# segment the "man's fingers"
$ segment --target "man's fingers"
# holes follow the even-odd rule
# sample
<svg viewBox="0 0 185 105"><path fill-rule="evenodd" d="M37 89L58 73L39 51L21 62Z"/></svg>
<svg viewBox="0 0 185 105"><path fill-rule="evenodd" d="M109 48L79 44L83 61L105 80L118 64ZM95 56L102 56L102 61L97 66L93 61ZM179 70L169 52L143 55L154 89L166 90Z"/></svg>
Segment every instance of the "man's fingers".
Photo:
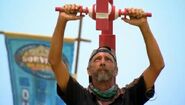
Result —
<svg viewBox="0 0 185 105"><path fill-rule="evenodd" d="M130 23L130 20L126 18L120 18L127 23L131 24Z"/></svg>
<svg viewBox="0 0 185 105"><path fill-rule="evenodd" d="M65 13L70 14L77 14L78 10L79 12L80 6L79 5L73 4L67 4L63 6Z"/></svg>
<svg viewBox="0 0 185 105"><path fill-rule="evenodd" d="M142 9L128 8L126 9L130 18L130 19L135 18L140 18L144 16L144 11Z"/></svg>
<svg viewBox="0 0 185 105"><path fill-rule="evenodd" d="M83 18L84 17L78 16L77 16L72 19L74 20L79 20Z"/></svg>

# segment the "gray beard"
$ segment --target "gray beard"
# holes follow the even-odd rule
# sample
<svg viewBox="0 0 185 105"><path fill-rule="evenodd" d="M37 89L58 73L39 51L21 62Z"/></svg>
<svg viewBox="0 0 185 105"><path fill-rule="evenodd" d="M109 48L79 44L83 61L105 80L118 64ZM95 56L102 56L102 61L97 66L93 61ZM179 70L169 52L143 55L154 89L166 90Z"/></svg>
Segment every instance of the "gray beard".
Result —
<svg viewBox="0 0 185 105"><path fill-rule="evenodd" d="M96 70L98 71L94 73L94 77L97 82L102 82L109 81L113 76L113 71L105 69L106 70Z"/></svg>

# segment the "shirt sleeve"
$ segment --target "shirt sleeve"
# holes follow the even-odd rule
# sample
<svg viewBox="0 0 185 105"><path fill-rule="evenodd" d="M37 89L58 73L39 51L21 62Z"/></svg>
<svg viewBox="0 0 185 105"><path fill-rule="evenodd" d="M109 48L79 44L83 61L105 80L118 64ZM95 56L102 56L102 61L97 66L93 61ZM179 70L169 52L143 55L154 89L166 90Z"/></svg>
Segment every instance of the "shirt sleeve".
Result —
<svg viewBox="0 0 185 105"><path fill-rule="evenodd" d="M64 102L68 105L75 105L75 103L77 103L80 99L84 97L85 92L85 88L84 88L74 79L70 76L66 90L67 91L62 91L57 83L57 90L58 96L62 99L63 99Z"/></svg>
<svg viewBox="0 0 185 105"><path fill-rule="evenodd" d="M139 78L134 80L133 82L126 86L127 95L128 95L130 101L134 102L135 105L142 105L148 101L149 99L153 97L155 91L154 90L154 85L152 88L148 89L146 89L145 80L144 82L144 78L145 77L141 76Z"/></svg>

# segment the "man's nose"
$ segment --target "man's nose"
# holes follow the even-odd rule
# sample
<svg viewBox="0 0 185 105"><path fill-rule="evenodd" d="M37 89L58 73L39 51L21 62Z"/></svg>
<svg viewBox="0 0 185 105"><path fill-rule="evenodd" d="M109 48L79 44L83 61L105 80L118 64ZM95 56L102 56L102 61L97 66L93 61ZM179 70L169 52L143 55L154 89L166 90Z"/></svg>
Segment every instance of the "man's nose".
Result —
<svg viewBox="0 0 185 105"><path fill-rule="evenodd" d="M100 66L105 66L105 59L101 59Z"/></svg>

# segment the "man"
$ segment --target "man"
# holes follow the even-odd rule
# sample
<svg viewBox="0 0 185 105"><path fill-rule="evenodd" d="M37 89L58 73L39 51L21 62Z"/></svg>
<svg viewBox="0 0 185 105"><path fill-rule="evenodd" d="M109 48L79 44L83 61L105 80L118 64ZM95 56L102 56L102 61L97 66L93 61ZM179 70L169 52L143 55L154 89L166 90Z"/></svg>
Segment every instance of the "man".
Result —
<svg viewBox="0 0 185 105"><path fill-rule="evenodd" d="M144 14L143 10L139 9L128 9L129 18L122 18L127 23L137 26L141 30L146 46L146 48L150 64L144 71L140 77L136 79L126 87L121 88L120 89L116 83L116 78L118 70L117 65L117 61L116 56L113 50L106 46L104 46L94 50L89 60L89 63L87 68L90 81L89 87L87 89L82 87L78 82L71 77L66 66L66 65L62 59L61 50L63 47L63 41L65 28L68 21L81 19L83 17L76 15L79 10L79 5L66 5L63 7L65 12L60 12L58 19L54 32L51 42L51 47L49 55L49 61L54 72L57 80L57 91L59 96L65 101L67 105L142 105L150 99L154 94L154 83L164 66L164 62L159 48L155 39L150 29L148 24L147 19L143 14Z"/></svg>

